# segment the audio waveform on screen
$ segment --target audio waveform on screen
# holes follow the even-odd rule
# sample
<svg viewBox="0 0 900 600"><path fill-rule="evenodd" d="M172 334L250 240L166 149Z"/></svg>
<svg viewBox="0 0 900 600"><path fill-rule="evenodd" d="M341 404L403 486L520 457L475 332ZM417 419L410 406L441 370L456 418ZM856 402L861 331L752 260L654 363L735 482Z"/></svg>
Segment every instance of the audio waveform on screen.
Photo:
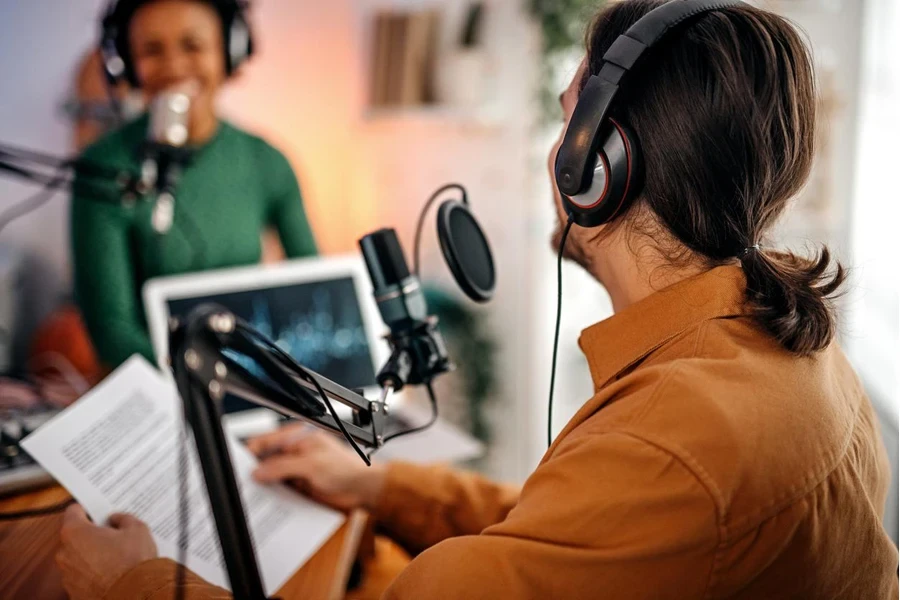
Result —
<svg viewBox="0 0 900 600"><path fill-rule="evenodd" d="M344 360L362 355L366 357L370 351L364 325L358 319L346 320L335 317L345 312L336 310L331 291L321 288L314 291L310 309L306 311L294 311L280 315L276 324L268 300L261 295L252 299L252 314L247 320L250 325L272 340L302 365L314 371L322 371L333 360Z"/></svg>

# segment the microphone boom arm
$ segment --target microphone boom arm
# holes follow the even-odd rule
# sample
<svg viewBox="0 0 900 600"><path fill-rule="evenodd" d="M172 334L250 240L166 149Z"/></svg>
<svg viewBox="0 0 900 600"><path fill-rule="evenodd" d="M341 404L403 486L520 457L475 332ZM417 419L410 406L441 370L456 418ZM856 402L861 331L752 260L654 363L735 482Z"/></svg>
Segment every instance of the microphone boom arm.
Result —
<svg viewBox="0 0 900 600"><path fill-rule="evenodd" d="M139 176L124 169L119 169L78 158L58 157L25 149L10 147L0 142L0 176L20 179L47 189L67 189L72 187L76 177L80 179L80 185L95 192L101 197L110 193L110 189L102 186L112 186L122 195L130 194L136 197L146 194L149 189L141 180ZM120 198L116 199L109 202L118 202Z"/></svg>
<svg viewBox="0 0 900 600"><path fill-rule="evenodd" d="M376 449L382 445L387 415L385 400L392 389L386 386L380 400L372 401L300 366L287 355L260 343L265 338L230 312L213 305L201 305L192 311L184 322L173 320L170 330L170 348L171 364L188 423L193 433L229 579L235 600L265 600L265 595L248 525L222 425L222 400L226 393L232 393L260 406L272 409L288 417L301 418L323 429L347 435L356 442ZM354 410L352 422L337 422L334 415L327 414L314 391L322 393ZM235 357L235 353L251 359L265 373L265 377L254 374Z"/></svg>
<svg viewBox="0 0 900 600"><path fill-rule="evenodd" d="M333 415L327 413L318 392L320 387L330 400L339 402L353 411L353 421L340 423L356 442L371 448L380 447L387 419L386 398L395 388L389 383L384 385L382 399L370 401L357 391L350 390L298 364L286 353L274 351L257 341L265 337L230 312L214 305L204 305L194 310L184 322L174 321L170 337L170 354L173 358L183 354L184 364L192 381L205 387L214 400L220 400L227 392L291 418L303 419L323 429L343 434ZM252 373L235 354L249 358L265 373L265 377ZM181 362L173 360L172 367L177 377Z"/></svg>

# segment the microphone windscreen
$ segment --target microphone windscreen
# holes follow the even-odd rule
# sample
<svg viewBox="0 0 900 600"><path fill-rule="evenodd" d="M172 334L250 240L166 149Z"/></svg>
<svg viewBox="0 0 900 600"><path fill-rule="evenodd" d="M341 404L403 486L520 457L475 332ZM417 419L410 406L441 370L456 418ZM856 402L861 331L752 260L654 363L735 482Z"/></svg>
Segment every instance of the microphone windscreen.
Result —
<svg viewBox="0 0 900 600"><path fill-rule="evenodd" d="M173 91L165 91L158 94L151 102L149 110L149 124L148 139L152 142L166 146L181 147L186 144L188 137L189 114L191 103L189 94Z"/></svg>
<svg viewBox="0 0 900 600"><path fill-rule="evenodd" d="M486 302L492 298L496 284L496 273L491 251L488 241L477 221L467 206L460 202L452 200L443 203L439 210L437 224L439 242L448 267L462 290L475 302Z"/></svg>

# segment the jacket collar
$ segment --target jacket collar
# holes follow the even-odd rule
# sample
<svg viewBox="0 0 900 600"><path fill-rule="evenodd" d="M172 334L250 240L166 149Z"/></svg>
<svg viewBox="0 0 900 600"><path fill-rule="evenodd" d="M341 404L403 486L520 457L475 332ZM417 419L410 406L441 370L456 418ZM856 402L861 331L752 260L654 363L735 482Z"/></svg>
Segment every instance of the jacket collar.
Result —
<svg viewBox="0 0 900 600"><path fill-rule="evenodd" d="M746 280L742 268L730 265L715 268L672 285L651 295L608 318L584 330L578 342L587 359L596 392L624 371L679 334L707 320L744 314Z"/></svg>

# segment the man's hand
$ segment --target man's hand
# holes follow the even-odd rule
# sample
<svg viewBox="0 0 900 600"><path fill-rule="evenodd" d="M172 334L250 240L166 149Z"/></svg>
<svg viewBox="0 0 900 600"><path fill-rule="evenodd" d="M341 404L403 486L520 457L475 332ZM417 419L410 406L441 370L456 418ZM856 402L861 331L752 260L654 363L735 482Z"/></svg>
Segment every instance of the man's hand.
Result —
<svg viewBox="0 0 900 600"><path fill-rule="evenodd" d="M95 525L88 518L84 510L79 505L72 505L66 511L61 532L61 547L56 556L56 561L62 573L62 582L71 600L95 600L104 596L118 579L140 563L157 557L157 548L148 528L144 523L131 515L115 514L109 517L109 527Z"/></svg>
<svg viewBox="0 0 900 600"><path fill-rule="evenodd" d="M262 460L254 474L256 480L263 483L286 481L299 491L315 500L341 510L347 511L357 508L373 508L384 485L385 469L383 465L367 466L354 452L335 437L318 431L306 425L294 424L249 441L248 448Z"/></svg>

